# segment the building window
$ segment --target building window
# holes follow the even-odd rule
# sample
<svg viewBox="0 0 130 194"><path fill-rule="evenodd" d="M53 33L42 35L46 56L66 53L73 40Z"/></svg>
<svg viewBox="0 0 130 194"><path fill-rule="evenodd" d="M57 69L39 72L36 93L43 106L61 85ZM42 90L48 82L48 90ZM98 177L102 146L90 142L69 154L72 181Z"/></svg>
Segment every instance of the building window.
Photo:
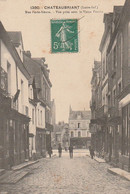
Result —
<svg viewBox="0 0 130 194"><path fill-rule="evenodd" d="M33 99L33 90L31 86L30 89L30 99Z"/></svg>
<svg viewBox="0 0 130 194"><path fill-rule="evenodd" d="M71 133L71 137L74 137L74 134L72 130Z"/></svg>
<svg viewBox="0 0 130 194"><path fill-rule="evenodd" d="M105 75L105 68L106 70L105 64L106 66L105 61L105 57L103 57L103 78Z"/></svg>
<svg viewBox="0 0 130 194"><path fill-rule="evenodd" d="M21 103L23 106L24 98L24 83L22 79L21 81Z"/></svg>
<svg viewBox="0 0 130 194"><path fill-rule="evenodd" d="M80 128L80 123L78 123L78 128Z"/></svg>
<svg viewBox="0 0 130 194"><path fill-rule="evenodd" d="M8 89L8 93L11 93L11 66L8 62L7 65L7 72L8 84L7 83Z"/></svg>
<svg viewBox="0 0 130 194"><path fill-rule="evenodd" d="M118 90L119 94L120 94L122 90L121 85L121 81L118 85Z"/></svg>
<svg viewBox="0 0 130 194"><path fill-rule="evenodd" d="M34 109L32 109L32 124L34 124Z"/></svg>
<svg viewBox="0 0 130 194"><path fill-rule="evenodd" d="M115 105L116 101L116 90L114 88L113 93L113 107Z"/></svg>
<svg viewBox="0 0 130 194"><path fill-rule="evenodd" d="M117 47L115 45L113 52L113 69L117 68L116 67L117 59Z"/></svg>
<svg viewBox="0 0 130 194"><path fill-rule="evenodd" d="M78 135L78 137L81 137L81 132L79 130Z"/></svg>
<svg viewBox="0 0 130 194"><path fill-rule="evenodd" d="M111 105L111 97L112 96L108 95L108 107L112 106Z"/></svg>
<svg viewBox="0 0 130 194"><path fill-rule="evenodd" d="M40 117L41 121L41 126L42 124L42 111L40 111L40 115L41 119Z"/></svg>
<svg viewBox="0 0 130 194"><path fill-rule="evenodd" d="M40 125L40 120L39 109L38 110L38 125Z"/></svg>

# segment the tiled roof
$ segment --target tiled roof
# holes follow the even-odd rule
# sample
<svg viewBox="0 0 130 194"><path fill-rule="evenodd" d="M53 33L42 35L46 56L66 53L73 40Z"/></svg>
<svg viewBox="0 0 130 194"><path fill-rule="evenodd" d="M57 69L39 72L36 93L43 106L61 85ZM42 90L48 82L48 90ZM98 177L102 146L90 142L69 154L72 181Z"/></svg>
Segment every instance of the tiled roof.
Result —
<svg viewBox="0 0 130 194"><path fill-rule="evenodd" d="M52 84L49 77L49 72L48 65L43 62L45 62L45 58L32 58L33 60L37 62L37 63L41 68L45 77L47 81L50 86L51 88L52 86Z"/></svg>
<svg viewBox="0 0 130 194"><path fill-rule="evenodd" d="M71 120L84 120L92 118L91 117L91 111L70 111L69 118Z"/></svg>
<svg viewBox="0 0 130 194"><path fill-rule="evenodd" d="M14 45L11 40L8 33L4 28L3 24L0 22L0 39L2 39L2 40L8 49L9 51L16 63L21 72L25 75L27 79L30 79L30 76L23 64L20 58L18 52L17 54L17 50L16 50Z"/></svg>
<svg viewBox="0 0 130 194"><path fill-rule="evenodd" d="M41 88L41 75L40 77L41 73L41 70L39 65L33 60L29 57L24 54L23 57L23 62L28 72L30 73L31 77L35 77L35 87L37 88Z"/></svg>

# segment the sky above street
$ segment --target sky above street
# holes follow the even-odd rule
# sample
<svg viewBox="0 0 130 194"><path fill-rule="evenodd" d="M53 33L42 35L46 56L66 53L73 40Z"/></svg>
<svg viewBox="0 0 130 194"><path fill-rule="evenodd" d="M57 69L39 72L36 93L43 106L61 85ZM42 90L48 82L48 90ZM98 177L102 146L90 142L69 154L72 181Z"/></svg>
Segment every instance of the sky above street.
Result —
<svg viewBox="0 0 130 194"><path fill-rule="evenodd" d="M69 113L70 104L73 110L82 110L84 109L89 110L91 95L91 86L92 68L95 60L101 60L99 51L99 47L103 32L104 28L103 21L103 17L104 13L113 12L113 5L124 5L125 0L68 0L50 0L0 0L0 19L4 26L7 31L21 31L22 33L24 48L24 50L30 50L32 54L32 57L45 57L50 70L50 78L53 86L51 93L52 99L55 98L56 110L56 121L63 121L67 122ZM50 20L53 19L67 19L79 19L78 23L79 33L79 53L59 53L53 54L50 52L51 44L51 37ZM98 12L93 13L94 7L90 9L88 8L84 10L88 11L91 9L92 13L75 13L58 13L57 14L55 10L51 10L51 13L34 13L28 14L24 11L30 11L30 6L62 6L82 6L86 7L90 6L97 7L96 10Z"/></svg>

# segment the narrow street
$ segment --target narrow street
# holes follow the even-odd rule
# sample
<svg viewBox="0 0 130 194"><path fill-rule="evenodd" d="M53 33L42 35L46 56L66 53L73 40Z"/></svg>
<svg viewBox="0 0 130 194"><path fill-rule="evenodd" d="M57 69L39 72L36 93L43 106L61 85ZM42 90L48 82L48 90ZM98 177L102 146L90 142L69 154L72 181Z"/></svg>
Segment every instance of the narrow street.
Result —
<svg viewBox="0 0 130 194"><path fill-rule="evenodd" d="M26 194L30 193L39 194L68 194L68 193L73 194L102 194L100 193L107 194L130 194L130 185L129 181L123 179L117 176L111 174L107 172L108 164L104 163L99 163L92 159L88 156L86 156L86 152L82 150L74 150L74 158L72 159L69 158L69 153L63 153L61 158L58 157L57 151L54 152L55 156L51 158L42 159L37 163L27 168L22 170L30 170L30 174L14 185L12 184L9 185L7 184L0 185L0 193L17 194Z"/></svg>

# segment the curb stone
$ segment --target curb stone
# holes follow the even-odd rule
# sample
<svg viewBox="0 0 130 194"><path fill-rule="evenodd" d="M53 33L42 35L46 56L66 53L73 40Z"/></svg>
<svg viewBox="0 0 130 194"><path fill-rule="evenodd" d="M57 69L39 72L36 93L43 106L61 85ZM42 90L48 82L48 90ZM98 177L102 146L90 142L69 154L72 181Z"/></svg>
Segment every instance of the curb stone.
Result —
<svg viewBox="0 0 130 194"><path fill-rule="evenodd" d="M116 175L129 181L130 181L130 173L121 169L117 168L108 168L107 171L112 174L115 175Z"/></svg>
<svg viewBox="0 0 130 194"><path fill-rule="evenodd" d="M24 163L17 166L12 167L12 170L15 171L20 170L29 166L30 166L39 162L39 160L37 160L32 162L26 163Z"/></svg>

